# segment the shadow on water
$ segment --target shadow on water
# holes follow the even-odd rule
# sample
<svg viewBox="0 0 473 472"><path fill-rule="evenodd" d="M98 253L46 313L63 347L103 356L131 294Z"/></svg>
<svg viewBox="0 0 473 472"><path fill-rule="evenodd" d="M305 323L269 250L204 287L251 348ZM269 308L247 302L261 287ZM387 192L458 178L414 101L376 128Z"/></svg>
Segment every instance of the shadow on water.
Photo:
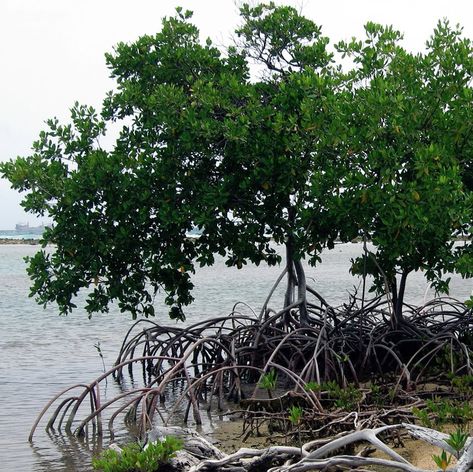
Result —
<svg viewBox="0 0 473 472"><path fill-rule="evenodd" d="M138 430L122 423L116 429L114 439L110 442L110 436L106 434L102 436L93 433L92 428L82 437L78 437L73 434L66 434L55 430L47 431L43 428L38 431L30 445L33 458L35 472L87 472L92 470L91 462L93 457L99 455L101 451L109 446L111 442L122 444L138 441ZM224 412L218 413L202 410L202 425L197 425L192 422L184 423L185 410L184 406L174 412L172 425L177 425L191 427L201 434L205 435L216 429L219 423L228 420ZM160 406L162 417L157 420L157 424L162 424L164 419L170 411L173 401ZM169 390L170 399L179 397L183 390L183 386L175 386Z"/></svg>
<svg viewBox="0 0 473 472"><path fill-rule="evenodd" d="M56 432L47 432L47 438L49 441L48 447L44 447L41 440L34 440L31 444L31 449L35 458L35 471L42 472L51 471L72 472L87 471L91 470L91 458L99 453L103 448L103 440L98 437L91 439L88 438L80 439L72 435L67 435Z"/></svg>
<svg viewBox="0 0 473 472"><path fill-rule="evenodd" d="M92 458L98 456L103 449L108 447L113 442L124 444L130 442L137 441L137 432L124 427L116 432L114 440L110 441L108 435L102 436L95 434L86 434L82 437L78 437L73 434L68 434L54 430L46 431L41 429L30 444L30 448L34 459L34 472L88 472L92 470Z"/></svg>

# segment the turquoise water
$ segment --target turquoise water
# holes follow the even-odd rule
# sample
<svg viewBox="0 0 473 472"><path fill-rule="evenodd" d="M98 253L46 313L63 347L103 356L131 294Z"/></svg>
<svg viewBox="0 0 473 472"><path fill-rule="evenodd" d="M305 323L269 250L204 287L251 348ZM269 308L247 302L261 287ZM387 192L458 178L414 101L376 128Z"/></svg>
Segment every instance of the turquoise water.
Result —
<svg viewBox="0 0 473 472"><path fill-rule="evenodd" d="M95 316L89 320L84 312L79 309L67 317L60 317L53 306L44 309L29 298L29 281L25 273L24 257L35 253L36 247L27 245L2 245L0 249L0 380L0 469L8 471L89 471L92 445L59 435L48 436L42 426L38 429L32 446L26 440L35 418L46 402L63 388L79 382L90 382L102 372L102 364L94 345L100 342L106 366L112 366L124 335L132 322L128 317L113 310L108 314ZM219 258L213 267L200 269L194 278L196 302L187 310L188 322L194 322L230 312L235 301L244 301L257 309L261 307L267 293L279 274L280 268L246 266L241 270L226 267ZM348 300L348 291L361 282L348 274L349 260L361 253L361 244L344 244L323 255L323 264L316 269L308 269L307 279L331 304L340 304ZM423 302L427 287L421 274L414 274L409 282L408 299L413 302ZM468 298L472 289L472 282L454 278L452 282L452 295L462 299ZM156 303L157 321L168 323L165 308L159 299ZM282 300L282 289L275 296L272 306L279 307ZM106 394L109 398L118 388L109 382ZM434 295L427 291L427 299Z"/></svg>

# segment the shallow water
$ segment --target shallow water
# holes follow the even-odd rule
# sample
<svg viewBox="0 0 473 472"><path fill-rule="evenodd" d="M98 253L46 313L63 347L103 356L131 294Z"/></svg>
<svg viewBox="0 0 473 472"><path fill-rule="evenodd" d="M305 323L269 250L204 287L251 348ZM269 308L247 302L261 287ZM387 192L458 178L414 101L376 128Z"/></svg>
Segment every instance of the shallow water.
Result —
<svg viewBox="0 0 473 472"><path fill-rule="evenodd" d="M29 430L42 407L60 390L76 383L89 382L102 373L102 362L94 345L99 341L107 368L112 366L124 335L133 322L125 315L112 311L104 315L95 315L89 320L84 312L79 309L66 317L59 317L53 305L44 309L28 297L29 281L26 275L23 257L34 254L36 247L23 245L0 245L0 398L0 470L37 471L90 471L91 450L101 445L81 442L61 435L48 436L42 426L37 430L33 444L27 442ZM200 269L194 277L196 302L187 310L188 322L194 322L230 312L235 301L244 301L256 309L260 308L270 288L280 273L280 268L246 266L241 270L228 268L220 258L213 267ZM323 256L323 264L316 269L308 269L307 278L329 302L335 305L348 301L348 291L361 284L359 280L348 275L349 260L361 253L361 244L341 244ZM426 293L426 285L421 274L413 274L409 281L408 300L420 304ZM468 298L472 289L472 282L454 278L451 285L451 294L462 300ZM157 321L167 324L165 308L157 301ZM272 306L281 306L282 289L275 294ZM107 397L118 391L112 382L107 387ZM431 298L433 294L428 292L426 298Z"/></svg>

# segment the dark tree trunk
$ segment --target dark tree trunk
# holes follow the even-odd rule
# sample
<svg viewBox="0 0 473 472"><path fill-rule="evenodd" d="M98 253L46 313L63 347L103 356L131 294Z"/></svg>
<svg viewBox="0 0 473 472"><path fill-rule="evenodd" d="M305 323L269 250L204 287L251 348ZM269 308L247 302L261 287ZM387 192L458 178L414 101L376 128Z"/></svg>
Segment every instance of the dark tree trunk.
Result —
<svg viewBox="0 0 473 472"><path fill-rule="evenodd" d="M284 305L284 309L290 305L294 302L294 290L295 286L294 265L292 238L290 237L286 243L286 256L287 278L287 286L285 294Z"/></svg>
<svg viewBox="0 0 473 472"><path fill-rule="evenodd" d="M307 307L307 290L305 272L301 260L295 259L293 249L291 238L289 238L286 244L287 289L286 290L284 304L284 309L298 301L299 305L300 324L303 326L307 326L309 321ZM297 300L295 297L295 288L297 285Z"/></svg>
<svg viewBox="0 0 473 472"><path fill-rule="evenodd" d="M307 307L307 293L305 273L301 260L296 260L294 264L297 276L298 286L298 299L300 302L299 308L300 318L300 322L302 326L308 326L309 322Z"/></svg>
<svg viewBox="0 0 473 472"><path fill-rule="evenodd" d="M300 326L307 326L309 322L307 307L307 290L305 272L301 260L295 256L294 245L294 236L289 232L286 243L286 256L287 278L287 287L285 295L284 305L284 309L297 302L300 316ZM289 206L288 209L288 219L290 224L290 228L293 228L295 223L295 218L294 209ZM295 288L297 284L297 299L295 299Z"/></svg>
<svg viewBox="0 0 473 472"><path fill-rule="evenodd" d="M404 320L403 313L403 309L404 299L407 277L410 271L408 270L404 270L401 275L398 289L396 280L395 278L391 286L392 302L393 311L392 318L392 322L393 328L397 328Z"/></svg>

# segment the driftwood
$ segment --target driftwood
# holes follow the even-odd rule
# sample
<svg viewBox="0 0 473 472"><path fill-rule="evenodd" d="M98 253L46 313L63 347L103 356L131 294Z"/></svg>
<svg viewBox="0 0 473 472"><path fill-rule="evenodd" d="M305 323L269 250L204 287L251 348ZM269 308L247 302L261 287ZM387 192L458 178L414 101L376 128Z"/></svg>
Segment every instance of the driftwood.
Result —
<svg viewBox="0 0 473 472"><path fill-rule="evenodd" d="M237 472L299 472L327 470L331 467L351 467L376 466L394 470L409 472L429 472L412 464L397 453L377 436L390 432L404 430L412 437L443 449L453 454L457 453L445 441L448 436L435 430L409 424L398 424L371 429L362 430L338 436L331 440L314 440L299 447L289 446L271 446L263 449L243 448L232 454L224 454L200 435L191 430L176 427L153 429L148 436L148 441L154 441L170 434L177 436L184 440L184 449L169 464L172 472L205 472L214 471ZM468 472L473 466L473 439L469 437L456 465L449 469L450 472ZM346 447L361 442L369 442L371 446L356 455L342 454ZM368 457L375 449L385 453L390 459Z"/></svg>

